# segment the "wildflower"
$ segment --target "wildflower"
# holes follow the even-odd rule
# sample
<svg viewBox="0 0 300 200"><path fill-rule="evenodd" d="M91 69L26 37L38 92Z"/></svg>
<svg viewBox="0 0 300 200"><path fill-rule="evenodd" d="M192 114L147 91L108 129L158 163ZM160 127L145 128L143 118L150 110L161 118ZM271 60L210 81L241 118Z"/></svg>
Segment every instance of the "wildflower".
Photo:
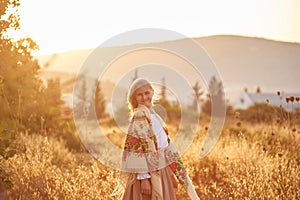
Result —
<svg viewBox="0 0 300 200"><path fill-rule="evenodd" d="M263 147L263 151L266 151L266 149L267 148Z"/></svg>
<svg viewBox="0 0 300 200"><path fill-rule="evenodd" d="M240 113L239 112L235 112L234 115L235 119L239 119L240 115Z"/></svg>
<svg viewBox="0 0 300 200"><path fill-rule="evenodd" d="M276 123L280 124L281 123L281 119L279 118L277 118Z"/></svg>
<svg viewBox="0 0 300 200"><path fill-rule="evenodd" d="M289 99L290 100L288 96L286 99L286 103L289 103Z"/></svg>
<svg viewBox="0 0 300 200"><path fill-rule="evenodd" d="M277 91L277 95L280 96L280 91Z"/></svg>

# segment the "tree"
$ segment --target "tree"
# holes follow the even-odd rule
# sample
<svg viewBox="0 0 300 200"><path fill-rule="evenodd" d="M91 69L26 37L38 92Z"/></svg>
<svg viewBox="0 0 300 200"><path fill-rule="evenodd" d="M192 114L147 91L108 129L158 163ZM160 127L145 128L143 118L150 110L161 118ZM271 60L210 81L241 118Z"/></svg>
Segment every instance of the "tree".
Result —
<svg viewBox="0 0 300 200"><path fill-rule="evenodd" d="M167 101L166 92L166 81L164 76L162 79L161 91L160 96L161 94L161 99L165 101Z"/></svg>
<svg viewBox="0 0 300 200"><path fill-rule="evenodd" d="M162 79L162 82L160 94L160 99L158 100L158 104L162 105L166 110L168 110L170 106L170 104L167 99L167 94L166 81L164 76Z"/></svg>
<svg viewBox="0 0 300 200"><path fill-rule="evenodd" d="M82 75L78 81L80 89L75 91L77 92L75 95L76 99L78 99L78 103L77 101L74 110L74 112L77 117L81 119L83 118L87 118L88 116L88 112L89 112L88 108L89 106L87 101L88 97L87 96L87 92L86 79L84 75Z"/></svg>
<svg viewBox="0 0 300 200"><path fill-rule="evenodd" d="M200 86L198 81L196 81L195 85L193 87L193 93L194 99L191 107L194 111L198 111L198 104L201 99L201 97L204 93Z"/></svg>
<svg viewBox="0 0 300 200"><path fill-rule="evenodd" d="M54 129L52 128L59 130L59 122L61 119L61 106L63 102L61 99L61 93L60 80L58 79L50 79L48 80L47 81L47 86L48 87L44 88L43 92L40 97L40 103L39 110L37 115L38 115L42 117L41 121L33 124L35 124L42 127L39 129L43 132L50 132L49 128L50 129ZM35 117L39 119L39 116Z"/></svg>
<svg viewBox="0 0 300 200"><path fill-rule="evenodd" d="M17 132L30 124L29 121L31 116L36 110L34 105L36 105L38 100L37 96L40 92L42 82L37 77L38 65L31 55L32 51L38 49L36 44L31 38L25 38L15 41L9 34L20 28L19 25L19 17L17 10L19 4L19 0L2 0L0 3L0 103L1 107L0 118L0 158L7 158L11 156L16 152L10 147ZM0 166L0 192L12 186L12 183L5 171Z"/></svg>
<svg viewBox="0 0 300 200"><path fill-rule="evenodd" d="M12 37L12 33L20 28L19 23L18 7L20 6L19 0L2 0L0 3L0 103L1 107L0 118L0 158L7 158L17 152L11 147L13 142L17 142L14 138L18 138L20 132L25 131L30 134L35 133L56 134L56 136L68 138L75 138L75 125L71 121L63 121L60 114L61 98L60 80L48 80L48 84L45 86L38 76L38 72L40 68L37 61L32 56L33 51L38 50L38 45L30 38L17 39ZM3 189L11 187L12 183L4 170L0 166L0 194ZM75 142L66 143L74 146ZM80 141L77 139L76 149Z"/></svg>
<svg viewBox="0 0 300 200"><path fill-rule="evenodd" d="M210 81L209 84L209 93L207 94L207 98L205 102L202 107L202 112L203 112L208 115L211 115L212 113L212 105L213 105L216 107L214 108L218 113L215 114L218 115L222 113L218 111L222 111L226 105L225 104L224 99L224 95L222 82L217 80L215 76L213 76Z"/></svg>
<svg viewBox="0 0 300 200"><path fill-rule="evenodd" d="M102 86L100 81L96 81L96 85L95 98L95 109L97 117L97 119L99 119L103 118L107 115L106 110L106 102L103 92Z"/></svg>
<svg viewBox="0 0 300 200"><path fill-rule="evenodd" d="M137 78L138 80L138 70L137 67L134 71L134 76L132 78L132 82L134 82Z"/></svg>

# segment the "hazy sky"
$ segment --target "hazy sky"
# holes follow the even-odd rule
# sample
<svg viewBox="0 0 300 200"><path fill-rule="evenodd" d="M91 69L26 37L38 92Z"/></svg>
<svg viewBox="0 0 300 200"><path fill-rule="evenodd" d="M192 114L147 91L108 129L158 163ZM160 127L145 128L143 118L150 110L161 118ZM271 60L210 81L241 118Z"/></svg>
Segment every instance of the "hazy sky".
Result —
<svg viewBox="0 0 300 200"><path fill-rule="evenodd" d="M228 34L252 36L292 42L300 42L300 0L218 0L173 1L165 0L161 1L155 0L149 1L133 0L121 1L111 0L107 1L93 0L20 0L21 4L20 8L22 37L27 35L36 41L39 45L41 54L75 49L90 48L96 47L108 39L118 34L140 28L160 28L175 31L189 37L196 37L220 34Z"/></svg>

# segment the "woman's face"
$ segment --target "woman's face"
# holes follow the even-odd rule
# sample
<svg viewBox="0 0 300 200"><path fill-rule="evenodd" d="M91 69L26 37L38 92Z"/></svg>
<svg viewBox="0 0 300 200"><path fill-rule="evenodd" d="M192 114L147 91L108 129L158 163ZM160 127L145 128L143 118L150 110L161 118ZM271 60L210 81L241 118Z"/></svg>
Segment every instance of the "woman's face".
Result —
<svg viewBox="0 0 300 200"><path fill-rule="evenodd" d="M135 96L134 96L136 101L138 105L143 105L149 108L153 107L152 106L153 89L148 85L144 85L146 86L143 86L139 88L135 91Z"/></svg>

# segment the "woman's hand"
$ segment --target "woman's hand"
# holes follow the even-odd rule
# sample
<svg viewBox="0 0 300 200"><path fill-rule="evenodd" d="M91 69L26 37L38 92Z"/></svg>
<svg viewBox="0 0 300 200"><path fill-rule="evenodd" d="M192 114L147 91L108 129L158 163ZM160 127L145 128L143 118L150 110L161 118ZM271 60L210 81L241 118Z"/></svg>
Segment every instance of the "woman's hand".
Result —
<svg viewBox="0 0 300 200"><path fill-rule="evenodd" d="M141 182L141 193L146 194L151 194L151 188L152 190L151 185L151 183L150 178L145 178L147 179L142 179Z"/></svg>

